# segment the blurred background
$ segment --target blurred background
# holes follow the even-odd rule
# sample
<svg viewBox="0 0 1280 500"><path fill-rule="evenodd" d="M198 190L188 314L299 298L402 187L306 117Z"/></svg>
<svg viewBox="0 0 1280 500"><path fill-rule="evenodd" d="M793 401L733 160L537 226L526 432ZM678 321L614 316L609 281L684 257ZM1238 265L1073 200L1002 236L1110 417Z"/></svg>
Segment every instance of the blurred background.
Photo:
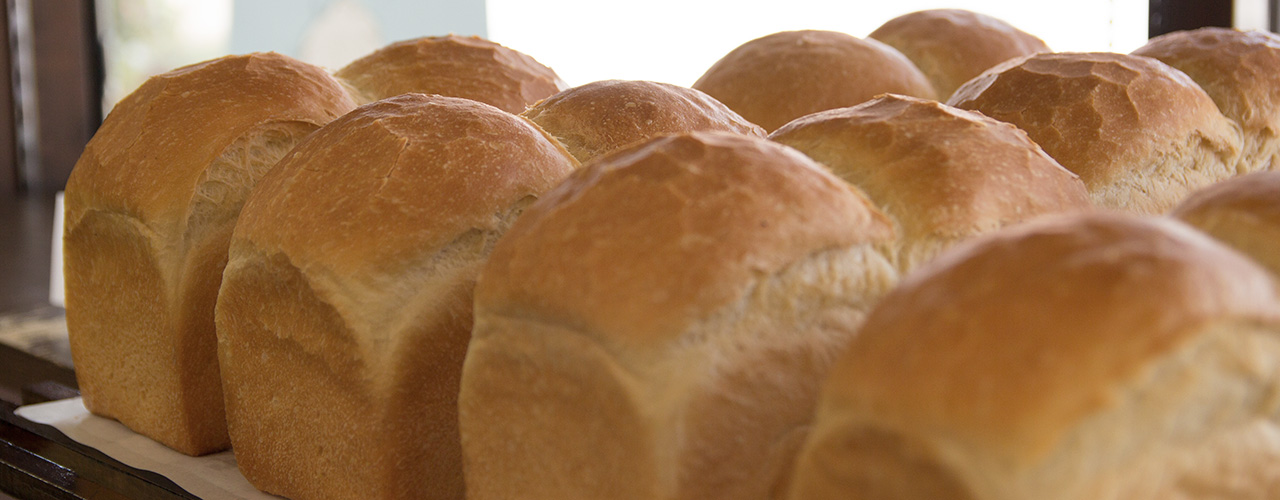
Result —
<svg viewBox="0 0 1280 500"><path fill-rule="evenodd" d="M152 75L233 52L276 51L334 70L395 40L450 33L485 37L530 55L557 71L572 86L609 78L653 80L689 86L721 56L746 41L778 31L802 29L836 30L862 37L893 17L916 10L945 7L970 9L1001 18L1041 38L1055 51L1132 51L1153 35L1210 25L1275 30L1279 0L893 0L648 0L644 2L583 0L0 0L0 76L0 132L0 344L15 343L7 333L47 320L41 331L60 328L57 235L56 193L61 190L82 148L115 103Z"/></svg>

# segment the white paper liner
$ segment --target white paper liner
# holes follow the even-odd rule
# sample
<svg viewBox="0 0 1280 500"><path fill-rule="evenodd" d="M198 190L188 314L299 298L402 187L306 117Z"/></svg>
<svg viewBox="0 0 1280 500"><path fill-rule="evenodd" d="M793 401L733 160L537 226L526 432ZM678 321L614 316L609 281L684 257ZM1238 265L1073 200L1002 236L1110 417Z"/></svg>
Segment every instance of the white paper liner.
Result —
<svg viewBox="0 0 1280 500"><path fill-rule="evenodd" d="M95 449L112 458L131 467L155 472L169 479L189 493L206 500L233 499L277 499L281 498L258 491L239 473L233 452L226 451L199 457L191 457L177 452L129 429L116 421L95 416L88 412L80 397L70 399L20 407L14 413L30 421L55 427L70 439Z"/></svg>

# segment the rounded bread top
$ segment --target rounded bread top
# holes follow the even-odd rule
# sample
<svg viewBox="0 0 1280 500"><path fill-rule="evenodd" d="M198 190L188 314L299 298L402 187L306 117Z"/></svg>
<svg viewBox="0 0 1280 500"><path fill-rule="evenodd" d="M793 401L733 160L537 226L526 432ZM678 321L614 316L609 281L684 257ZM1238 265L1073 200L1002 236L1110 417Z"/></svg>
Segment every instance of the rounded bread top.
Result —
<svg viewBox="0 0 1280 500"><path fill-rule="evenodd" d="M798 149L831 169L837 175L859 188L900 224L904 240L934 236L953 238L967 237L1040 215L1092 207L1087 191L1077 176L1059 165L1015 126L934 101L895 95L885 95L854 107L826 111L799 118L770 135L771 139Z"/></svg>
<svg viewBox="0 0 1280 500"><path fill-rule="evenodd" d="M68 227L73 227L88 209L125 214L149 225L181 224L204 171L238 138L257 127L273 123L300 122L319 127L356 107L341 85L320 68L276 53L256 53L209 60L152 77L116 105L84 150L68 181L66 204Z"/></svg>
<svg viewBox="0 0 1280 500"><path fill-rule="evenodd" d="M658 138L592 162L532 205L498 243L476 287L476 314L504 315L561 325L601 339L605 345L647 348L679 339L691 326L745 296L753 284L814 253L868 243L888 243L893 237L889 223L868 201L801 153L764 139L721 132L698 132Z"/></svg>
<svg viewBox="0 0 1280 500"><path fill-rule="evenodd" d="M1270 129L1273 135L1280 134L1280 36L1268 32L1254 31L1245 32L1232 29L1211 27L1187 31L1177 31L1153 38L1133 54L1157 59L1187 74L1213 99L1223 114L1237 121L1246 130Z"/></svg>
<svg viewBox="0 0 1280 500"><path fill-rule="evenodd" d="M593 158L654 137L685 132L716 130L765 137L763 129L747 121L718 101L698 90L662 83L643 81L605 80L571 88L539 102L522 114L558 139L583 164Z"/></svg>
<svg viewBox="0 0 1280 500"><path fill-rule="evenodd" d="M872 311L858 336L834 367L823 397L821 413L838 415L850 422L886 430L939 437L992 450L995 455L1024 463L1059 444L1060 439L1092 414L1116 403L1116 396L1142 371L1160 362L1218 321L1280 321L1280 311L1275 282L1256 264L1176 220L1160 217L1143 218L1117 213L1092 213L1055 217L998 232L967 242L910 275Z"/></svg>
<svg viewBox="0 0 1280 500"><path fill-rule="evenodd" d="M501 214L512 210L517 201L543 193L578 165L557 143L528 121L485 104L461 98L407 94L364 105L310 135L265 176L244 206L233 237L232 255L238 254L237 245L253 245L260 254L284 253L296 268L306 271L327 271L335 276L394 276L472 229L496 229Z"/></svg>
<svg viewBox="0 0 1280 500"><path fill-rule="evenodd" d="M793 119L815 112L858 104L883 93L895 93L927 98L935 98L935 92L928 80L912 62L895 49L878 41L858 38L839 32L809 30L780 32L750 41L736 48L709 68L693 86L723 103L746 119L772 132Z"/></svg>
<svg viewBox="0 0 1280 500"><path fill-rule="evenodd" d="M961 86L947 103L963 109L973 110L1020 127L1055 160L1081 177L1088 188L1111 185L1124 179L1151 174L1136 169L1155 168L1153 158L1206 144L1223 154L1238 154L1240 139L1238 130L1222 115L1207 94L1185 74L1152 58L1112 53L1043 53L1008 61Z"/></svg>
<svg viewBox="0 0 1280 500"><path fill-rule="evenodd" d="M530 105L568 87L553 71L527 55L481 38L450 35L439 37L426 37L396 42L352 62L334 74L354 89L358 99L365 103L407 93L423 93L465 98L485 103L511 113L521 113Z"/></svg>
<svg viewBox="0 0 1280 500"><path fill-rule="evenodd" d="M889 45L900 51L928 76L940 98L948 96L963 84L986 70L1007 60L1036 53L1049 52L1049 48L1041 39L1018 29L1005 21L980 13L959 9L932 9L909 13L890 20L867 36Z"/></svg>
<svg viewBox="0 0 1280 500"><path fill-rule="evenodd" d="M1215 184L1194 193L1171 211L1171 215L1192 225L1254 258L1276 274L1280 276L1280 172L1271 171L1248 174Z"/></svg>

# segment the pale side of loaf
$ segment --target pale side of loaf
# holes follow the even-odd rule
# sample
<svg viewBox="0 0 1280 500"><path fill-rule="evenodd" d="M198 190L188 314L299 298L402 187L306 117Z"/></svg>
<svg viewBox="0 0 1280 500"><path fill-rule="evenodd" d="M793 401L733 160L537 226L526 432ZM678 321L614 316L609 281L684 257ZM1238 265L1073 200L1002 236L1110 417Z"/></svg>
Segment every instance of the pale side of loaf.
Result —
<svg viewBox="0 0 1280 500"><path fill-rule="evenodd" d="M890 94L853 107L820 112L797 119L770 135L771 140L792 146L831 169L833 173L863 192L893 221L899 237L893 258L900 272L906 273L963 239L1049 214L1092 209L1087 190L1079 178L1059 165L1013 125L933 101Z"/></svg>
<svg viewBox="0 0 1280 500"><path fill-rule="evenodd" d="M320 69L275 53L227 57L182 68L152 78L118 104L86 147L70 178L66 190L64 254L68 330L80 388L87 408L95 414L119 420L132 429L185 454L198 455L227 448L228 442L215 346L213 310L233 226L245 200L259 178L310 132L355 107L339 84Z"/></svg>
<svg viewBox="0 0 1280 500"><path fill-rule="evenodd" d="M868 38L877 40L893 47L905 55L928 77L940 99L950 96L957 88L986 70L1010 59L1050 51L1049 47L1039 38L1020 30L1004 21L981 13L960 9L933 9L909 13L890 20L871 33Z"/></svg>
<svg viewBox="0 0 1280 500"><path fill-rule="evenodd" d="M219 358L224 379L229 429L239 467L250 482L264 491L297 499L338 498L406 498L461 499L464 495L456 403L461 367L472 325L472 288L481 266L496 241L529 202L564 178L578 164L555 142L529 122L491 106L459 98L408 94L365 105L318 131L267 175L246 205L234 235L216 313Z"/></svg>
<svg viewBox="0 0 1280 500"><path fill-rule="evenodd" d="M529 105L569 87L553 71L525 54L481 38L451 35L438 37L426 37L396 42L350 63L335 73L336 77L346 85L358 103L363 104L407 93L435 94L469 99L489 104L511 113L522 113Z"/></svg>
<svg viewBox="0 0 1280 500"><path fill-rule="evenodd" d="M913 63L895 49L875 40L858 38L839 32L807 30L776 33L747 42L732 51L710 67L692 86L723 103L746 119L770 132L796 118L819 111L856 105L883 93L895 93L933 99L937 95L926 77Z"/></svg>
<svg viewBox="0 0 1280 500"><path fill-rule="evenodd" d="M476 327L464 367L459 407L469 500L586 498L635 499L764 499L783 484L812 412L813 396L834 354L842 349L872 303L896 281L896 273L882 253L892 240L892 227L865 199L798 152L762 139L714 131L663 137L596 160L530 207L498 244L476 287Z"/></svg>
<svg viewBox="0 0 1280 500"><path fill-rule="evenodd" d="M538 102L522 114L556 138L582 163L608 153L658 136L697 131L723 131L765 137L763 129L747 121L721 103L700 91L663 83L643 81L606 80L575 87Z"/></svg>
<svg viewBox="0 0 1280 500"><path fill-rule="evenodd" d="M1147 500L1178 498L1270 499L1280 486L1280 297L1267 272L1232 250L1170 218L1098 213L1037 221L968 242L911 275L879 303L827 381L809 439L796 465L790 499Z"/></svg>
<svg viewBox="0 0 1280 500"><path fill-rule="evenodd" d="M1255 31L1244 32L1232 29L1211 27L1188 31L1179 31L1155 37L1132 54L1158 59L1180 70L1197 82L1214 101L1222 112L1241 127L1243 135L1243 150L1237 170L1241 173L1276 169L1277 158L1280 154L1280 36L1269 32Z"/></svg>
<svg viewBox="0 0 1280 500"><path fill-rule="evenodd" d="M979 112L1020 127L1055 160L1081 177L1097 206L1145 214L1162 214L1193 190L1233 176L1241 150L1240 128L1222 115L1207 94L1185 74L1152 58L1108 53L1054 53L1029 56L1004 63L965 84L947 101L950 105Z"/></svg>
<svg viewBox="0 0 1280 500"><path fill-rule="evenodd" d="M1193 226L1249 256L1280 277L1280 172L1259 172L1224 181L1194 193L1171 211L1171 215Z"/></svg>

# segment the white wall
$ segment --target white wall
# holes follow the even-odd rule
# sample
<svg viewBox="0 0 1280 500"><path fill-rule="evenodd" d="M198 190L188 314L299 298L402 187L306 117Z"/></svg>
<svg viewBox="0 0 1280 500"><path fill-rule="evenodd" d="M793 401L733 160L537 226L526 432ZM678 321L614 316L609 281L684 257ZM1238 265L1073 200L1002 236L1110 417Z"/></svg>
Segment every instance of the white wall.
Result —
<svg viewBox="0 0 1280 500"><path fill-rule="evenodd" d="M1048 2L1031 0L885 0L647 0L643 2L592 0L487 0L488 24L490 39L529 54L552 68L572 86L608 78L653 80L689 86L713 63L740 43L782 30L815 29L842 31L862 38L892 17L922 9L947 7L966 8L998 17L1045 40L1056 51L1131 51L1146 42L1148 0L1081 0Z"/></svg>

